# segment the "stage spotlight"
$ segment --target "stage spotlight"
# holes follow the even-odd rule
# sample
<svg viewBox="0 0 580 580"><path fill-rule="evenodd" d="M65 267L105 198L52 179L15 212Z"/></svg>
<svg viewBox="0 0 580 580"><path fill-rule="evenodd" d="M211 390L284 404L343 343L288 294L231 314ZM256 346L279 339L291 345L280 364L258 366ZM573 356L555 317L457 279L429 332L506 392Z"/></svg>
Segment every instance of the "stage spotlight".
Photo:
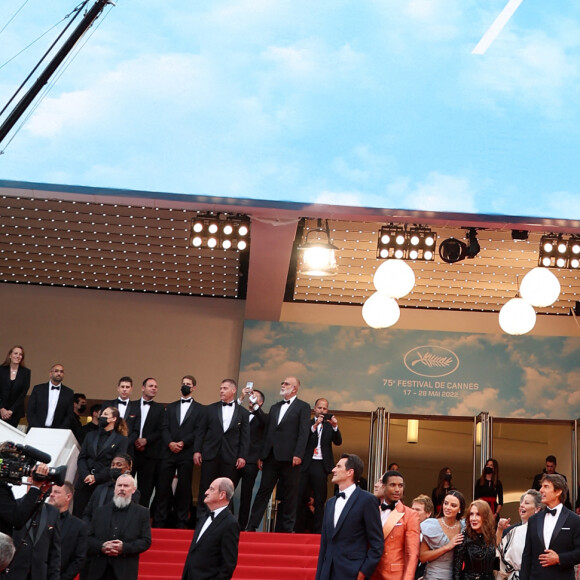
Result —
<svg viewBox="0 0 580 580"><path fill-rule="evenodd" d="M449 238L440 243L439 248L439 254L442 260L447 263L452 264L462 260L467 256L467 245L463 242L454 238Z"/></svg>
<svg viewBox="0 0 580 580"><path fill-rule="evenodd" d="M198 212L196 218L192 219L191 224L189 240L189 246L201 249L241 251L247 249L249 245L249 232L250 220L249 216L238 214L217 213L211 212ZM243 237L244 240L242 244L240 238Z"/></svg>

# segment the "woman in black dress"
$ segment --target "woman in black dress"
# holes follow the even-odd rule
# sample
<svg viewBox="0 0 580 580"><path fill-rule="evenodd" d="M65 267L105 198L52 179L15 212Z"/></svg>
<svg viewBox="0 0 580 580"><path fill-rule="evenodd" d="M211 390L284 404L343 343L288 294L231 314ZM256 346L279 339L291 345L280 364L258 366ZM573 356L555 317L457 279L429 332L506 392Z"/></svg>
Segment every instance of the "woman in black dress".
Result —
<svg viewBox="0 0 580 580"><path fill-rule="evenodd" d="M432 499L434 507L434 516L438 516L440 514L443 502L446 495L449 491L457 489L452 485L452 473L450 467L443 467L440 471L438 476L437 485L432 491Z"/></svg>
<svg viewBox="0 0 580 580"><path fill-rule="evenodd" d="M496 544L495 521L489 505L484 500L476 500L470 504L465 530L463 542L455 548L453 562L453 580L494 580L494 570L498 568L496 554Z"/></svg>
<svg viewBox="0 0 580 580"><path fill-rule="evenodd" d="M24 365L25 355L23 347L19 345L15 345L10 350L7 355L5 360L0 367L0 419L13 426L16 427L21 419L24 415L24 401L30 386L31 371Z"/></svg>
<svg viewBox="0 0 580 580"><path fill-rule="evenodd" d="M499 477L499 466L497 460L490 458L486 462L483 472L474 489L474 499L482 499L489 505L493 515L498 520L503 503L503 487Z"/></svg>

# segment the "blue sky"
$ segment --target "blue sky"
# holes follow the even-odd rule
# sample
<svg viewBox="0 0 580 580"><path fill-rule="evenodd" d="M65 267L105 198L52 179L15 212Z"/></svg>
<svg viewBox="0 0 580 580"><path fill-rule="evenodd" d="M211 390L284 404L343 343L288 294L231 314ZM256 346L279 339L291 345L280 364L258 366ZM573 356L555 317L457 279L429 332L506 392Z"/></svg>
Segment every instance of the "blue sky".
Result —
<svg viewBox="0 0 580 580"><path fill-rule="evenodd" d="M10 144L1 143L0 178L5 179L209 195L410 209L575 218L568 208L580 199L578 152L580 145L580 4L524 0L484 56L470 54L508 0L219 0L196 2L189 0L118 0L117 6L106 10L89 40ZM0 36L0 66L77 5L65 0L30 0ZM0 102L1 106L30 70L49 36L0 70ZM24 1L4 0L0 5L0 30Z"/></svg>
<svg viewBox="0 0 580 580"><path fill-rule="evenodd" d="M321 326L304 324L245 321L240 370L240 385L253 380L255 388L265 391L267 408L279 399L279 383L288 375L297 376L303 383L298 396L313 406L316 397L328 397L331 409L365 411L372 411L381 406L398 413L470 416L485 410L498 417L574 419L580 416L579 368L580 340L575 338L492 335L388 329L378 331L367 328ZM418 346L424 354L443 349L458 361L457 370L445 376L425 378L425 366L405 365L406 356L413 358ZM459 384L473 387L457 389Z"/></svg>

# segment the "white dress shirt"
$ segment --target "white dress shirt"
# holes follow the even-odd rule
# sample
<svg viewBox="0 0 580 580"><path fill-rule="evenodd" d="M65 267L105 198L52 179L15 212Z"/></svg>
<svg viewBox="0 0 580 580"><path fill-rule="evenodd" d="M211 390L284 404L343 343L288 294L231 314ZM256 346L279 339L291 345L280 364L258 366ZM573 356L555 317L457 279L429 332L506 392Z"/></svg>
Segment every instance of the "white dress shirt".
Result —
<svg viewBox="0 0 580 580"><path fill-rule="evenodd" d="M47 414L45 421L45 427L51 427L53 422L56 409L60 394L60 390L62 387L62 385L54 385L49 381L48 407ZM53 389L52 386L59 387L58 389Z"/></svg>
<svg viewBox="0 0 580 580"><path fill-rule="evenodd" d="M280 410L279 416L277 425L278 423L279 425L281 421L291 405L294 401L296 399L296 395L295 395L289 399L289 403L285 402L281 405Z"/></svg>
<svg viewBox="0 0 580 580"><path fill-rule="evenodd" d="M120 417L124 420L127 412L127 408L129 403L129 399L128 399L124 401L120 398L118 398L118 403L117 407L119 412Z"/></svg>
<svg viewBox="0 0 580 580"><path fill-rule="evenodd" d="M223 405L223 401L221 406L222 413L223 429L225 434L228 429L231 423L235 407L236 402L232 402L231 406L229 405Z"/></svg>
<svg viewBox="0 0 580 580"><path fill-rule="evenodd" d="M228 505L218 508L212 512L215 514L213 520L209 514L205 521L200 531L200 533L197 539L196 543L198 542L201 537L206 531L213 522L219 513L225 509L228 508Z"/></svg>
<svg viewBox="0 0 580 580"><path fill-rule="evenodd" d="M334 517L334 525L335 527L345 506L350 497L356 488L356 484L353 483L352 485L342 491L345 493L345 498L337 497L335 502Z"/></svg>
<svg viewBox="0 0 580 580"><path fill-rule="evenodd" d="M183 423L185 416L191 407L192 403L193 405L192 397L182 397L180 400L180 425ZM192 402L186 403L182 402L185 400L189 400Z"/></svg>
<svg viewBox="0 0 580 580"><path fill-rule="evenodd" d="M144 424L146 420L150 407L150 404L143 404L145 399L141 398L140 401L141 420L140 425L139 437L141 438L142 436Z"/></svg>
<svg viewBox="0 0 580 580"><path fill-rule="evenodd" d="M550 513L546 513L544 517L544 522L543 533L544 541L546 549L548 549L550 544L551 539L558 519L561 513L563 505L564 504L560 503L553 509L556 509L556 515L551 515Z"/></svg>

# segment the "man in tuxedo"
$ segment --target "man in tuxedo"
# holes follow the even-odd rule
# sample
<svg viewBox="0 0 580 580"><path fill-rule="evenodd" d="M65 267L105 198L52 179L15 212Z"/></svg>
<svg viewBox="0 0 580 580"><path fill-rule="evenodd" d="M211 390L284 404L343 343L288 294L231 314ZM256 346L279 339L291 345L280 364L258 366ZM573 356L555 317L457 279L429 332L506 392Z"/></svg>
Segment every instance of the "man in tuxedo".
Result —
<svg viewBox="0 0 580 580"><path fill-rule="evenodd" d="M519 580L571 580L575 579L574 570L574 565L580 563L580 518L573 512L563 505L563 498L567 497L568 491L566 480L560 474L545 474L541 482L540 493L546 508L529 518Z"/></svg>
<svg viewBox="0 0 580 580"><path fill-rule="evenodd" d="M311 494L314 501L313 505L314 509L311 533L321 533L324 507L327 498L328 476L335 465L332 444L339 446L343 443L336 416L328 416L328 400L321 398L315 401L314 411L315 415L311 422L309 437L301 469L299 492L299 500L295 530L299 533L305 533L307 526L306 524L309 512L308 503Z"/></svg>
<svg viewBox="0 0 580 580"><path fill-rule="evenodd" d="M414 580L418 562L420 543L420 527L419 516L417 512L403 504L402 499L404 492L404 480L401 472L390 470L383 475L384 491L384 497L380 507L381 520L384 539L384 551L372 579L381 580Z"/></svg>
<svg viewBox="0 0 580 580"><path fill-rule="evenodd" d="M249 412L236 403L237 383L232 379L224 379L220 386L220 401L206 407L202 416L202 421L194 446L194 464L201 467L201 471L197 509L197 517L204 515L206 509L204 501L205 493L212 481L219 477L225 477L234 481L234 485L239 481L241 469L245 466L249 448Z"/></svg>
<svg viewBox="0 0 580 580"><path fill-rule="evenodd" d="M39 503L34 513L22 528L15 530L13 538L16 549L16 553L6 575L9 580L60 580L61 565L60 516L58 509L45 503Z"/></svg>
<svg viewBox="0 0 580 580"><path fill-rule="evenodd" d="M343 454L332 471L332 482L338 486L339 491L336 497L329 499L325 507L316 577L316 580L363 580L371 578L383 552L384 540L381 528L381 521L376 499L373 495L360 489L356 484L363 472L363 461L355 454Z"/></svg>
<svg viewBox="0 0 580 580"><path fill-rule="evenodd" d="M142 506L149 507L157 477L159 456L161 447L161 436L163 427L164 407L153 400L157 393L158 389L157 381L151 377L144 380L142 386L142 396L140 400L134 402L138 410L133 422L132 431L129 437L129 452L134 456L133 467L133 475L137 477L138 487L141 494L140 502Z"/></svg>
<svg viewBox="0 0 580 580"><path fill-rule="evenodd" d="M254 485L259 471L258 466L258 462L267 424L268 416L262 409L265 400L265 396L260 390L251 388L245 387L238 399L238 404L242 404L246 396L248 396L250 443L248 455L245 466L240 470L241 482L240 502L238 520L241 529L245 529L249 519Z"/></svg>
<svg viewBox="0 0 580 580"><path fill-rule="evenodd" d="M133 420L138 412L139 406L137 405L138 401L132 402L135 404L131 405L130 397L132 392L133 384L132 378L128 376L124 376L119 379L117 388L118 398L102 402L101 411L108 407L115 407L119 409L120 416L127 422L130 431L132 426L128 423Z"/></svg>
<svg viewBox="0 0 580 580"><path fill-rule="evenodd" d="M127 580L138 580L139 555L151 547L151 532L149 510L142 506L132 502L132 496L136 489L135 481L131 475L124 474L119 476L116 482L113 502L106 504L95 511L88 539L88 553L89 559L88 580L104 580L112 578Z"/></svg>
<svg viewBox="0 0 580 580"><path fill-rule="evenodd" d="M300 468L304 456L310 428L310 408L307 403L297 398L300 382L295 376L288 376L281 384L280 394L284 399L273 405L270 410L268 424L258 466L262 468L262 477L260 487L256 495L247 529L254 532L259 526L273 490L278 482L278 496L280 500L275 532L292 533L295 524Z"/></svg>
<svg viewBox="0 0 580 580"><path fill-rule="evenodd" d="M192 482L194 442L201 423L204 410L202 405L193 399L192 394L196 387L196 379L191 375L186 375L181 380L181 398L166 407L163 424L161 462L157 488L157 503L153 523L154 527L166 527L171 504L175 507L176 529L187 529L189 513L192 502ZM178 479L174 495L172 491L172 484L176 470Z"/></svg>
<svg viewBox="0 0 580 580"><path fill-rule="evenodd" d="M198 520L183 570L182 580L230 580L237 565L238 553L238 545L240 532L238 524L228 507L234 493L234 484L229 478L218 478L211 483L205 494L204 501L207 508L205 516Z"/></svg>
<svg viewBox="0 0 580 580"><path fill-rule="evenodd" d="M59 518L61 549L60 580L74 580L81 570L85 562L87 549L87 539L89 528L87 524L69 512L70 504L73 498L74 489L70 482L65 481L62 487L53 484L48 503L59 510Z"/></svg>
<svg viewBox="0 0 580 580"><path fill-rule="evenodd" d="M49 382L35 385L29 399L26 414L29 427L51 428L58 429L72 429L74 425L73 406L74 393L72 389L62 384L64 373L64 367L60 364L54 364L50 370L49 375Z"/></svg>

